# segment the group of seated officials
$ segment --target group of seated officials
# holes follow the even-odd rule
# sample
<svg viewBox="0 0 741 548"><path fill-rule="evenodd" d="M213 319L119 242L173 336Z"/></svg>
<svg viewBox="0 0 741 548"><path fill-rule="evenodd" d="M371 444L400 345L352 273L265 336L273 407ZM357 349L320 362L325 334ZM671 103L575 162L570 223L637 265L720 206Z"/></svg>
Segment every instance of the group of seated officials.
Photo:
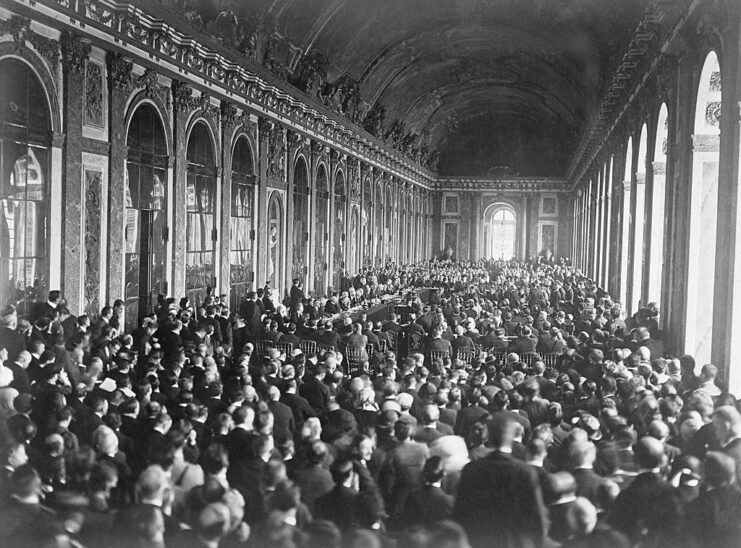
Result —
<svg viewBox="0 0 741 548"><path fill-rule="evenodd" d="M128 332L125 303L117 301L94 317L72 315L59 291L50 291L47 301L20 308L7 303L0 314L0 545L18 547L274 547L278 548L657 547L741 547L741 416L736 398L724 389L717 367L674 354L662 341L658 308L651 303L629 318L605 290L562 261L481 261L429 261L411 265L390 264L342 277L342 285L326 299L305 295L299 279L280 303L268 285L230 310L225 296L210 295L195 307L188 299L163 298L153 313ZM403 298L383 321L371 321L362 307L392 293Z"/></svg>

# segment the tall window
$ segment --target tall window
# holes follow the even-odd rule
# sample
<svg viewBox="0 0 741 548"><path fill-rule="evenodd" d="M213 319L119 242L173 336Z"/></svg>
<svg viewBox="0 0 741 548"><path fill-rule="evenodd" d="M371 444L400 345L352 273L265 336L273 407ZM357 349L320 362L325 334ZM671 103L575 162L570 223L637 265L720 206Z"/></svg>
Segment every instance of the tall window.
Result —
<svg viewBox="0 0 741 548"><path fill-rule="evenodd" d="M216 168L212 141L206 124L198 121L193 128L188 142L187 157L188 164L187 171L186 206L187 213L186 256L186 293L195 307L201 306L205 298L207 288L215 286L214 268L216 193Z"/></svg>
<svg viewBox="0 0 741 548"><path fill-rule="evenodd" d="M631 185L633 168L632 161L633 156L632 137L629 137L626 149L625 158L625 168L623 182L622 205L621 219L620 224L621 228L620 279L620 300L624 307L628 308L627 295L628 297L629 278L628 263L630 244L631 206Z"/></svg>
<svg viewBox="0 0 741 548"><path fill-rule="evenodd" d="M634 240L632 264L633 274L633 280L631 290L631 313L636 311L646 302L642 302L644 244L645 240L644 236L645 220L645 202L646 194L645 189L647 150L647 127L645 123L642 127L639 142L635 181L634 185L635 191L635 211L633 216L634 228Z"/></svg>
<svg viewBox="0 0 741 548"><path fill-rule="evenodd" d="M688 288L685 342L685 351L693 355L699 364L707 363L711 360L715 283L717 218L720 136L721 80L720 66L715 52L710 52L706 58L698 87L693 138L695 144L692 159L692 180L690 194L690 226L687 288Z"/></svg>
<svg viewBox="0 0 741 548"><path fill-rule="evenodd" d="M335 290L339 290L341 282L341 278L345 268L345 252L344 247L346 236L345 231L346 209L345 180L342 172L337 172L334 188L334 217L333 266L334 270L333 275L333 286Z"/></svg>
<svg viewBox="0 0 741 548"><path fill-rule="evenodd" d="M668 126L668 113L666 104L662 104L657 123L652 175L651 220L648 301L655 302L660 305L661 301L661 286L663 270L664 251L665 200Z"/></svg>
<svg viewBox="0 0 741 548"><path fill-rule="evenodd" d="M375 237L376 241L376 252L375 260L376 264L382 264L384 261L383 256L384 248L383 227L384 229L383 220L383 190L379 183L376 190L376 196L374 206L374 212L376 229L376 233Z"/></svg>
<svg viewBox="0 0 741 548"><path fill-rule="evenodd" d="M329 228L328 224L329 212L329 192L327 174L324 164L320 164L317 172L316 185L315 245L314 248L315 257L314 262L314 290L317 295L325 295L327 290L328 283L327 276L328 246L328 240Z"/></svg>
<svg viewBox="0 0 741 548"><path fill-rule="evenodd" d="M283 285L282 280L283 250L283 212L281 200L278 193L274 192L270 199L268 211L268 265L267 280L271 282L273 288L280 296Z"/></svg>
<svg viewBox="0 0 741 548"><path fill-rule="evenodd" d="M49 272L47 250L48 185L51 127L48 103L41 83L26 63L16 59L0 60L0 99L0 216L0 302L17 305L21 314L35 297L44 297L47 291Z"/></svg>
<svg viewBox="0 0 741 548"><path fill-rule="evenodd" d="M125 254L126 266L125 277L126 329L136 327L142 317L153 310L157 303L158 295L168 293L165 284L166 276L167 202L166 198L168 157L165 133L159 114L151 104L141 104L133 114L128 130L127 141L128 148L125 195L126 216L125 237Z"/></svg>
<svg viewBox="0 0 741 548"><path fill-rule="evenodd" d="M254 275L252 265L252 230L254 183L254 172L252 156L247 138L242 136L235 145L232 162L231 203L230 230L230 277L231 301L233 309L244 300L249 289L254 280Z"/></svg>
<svg viewBox="0 0 741 548"><path fill-rule="evenodd" d="M307 166L303 158L299 158L296 163L294 178L293 211L293 253L291 274L292 278L300 278L304 281L305 273L307 270L307 252L309 227L308 208L309 180Z"/></svg>
<svg viewBox="0 0 741 548"><path fill-rule="evenodd" d="M490 240L489 257L496 259L510 259L514 257L515 253L516 221L514 213L509 208L502 208L495 211L491 218L490 225L490 232L491 236Z"/></svg>

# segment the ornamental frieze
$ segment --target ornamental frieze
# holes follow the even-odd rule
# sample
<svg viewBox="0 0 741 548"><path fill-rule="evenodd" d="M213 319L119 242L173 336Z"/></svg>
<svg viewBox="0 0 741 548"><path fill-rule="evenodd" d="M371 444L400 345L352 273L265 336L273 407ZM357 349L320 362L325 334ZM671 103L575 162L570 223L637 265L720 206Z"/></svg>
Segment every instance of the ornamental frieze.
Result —
<svg viewBox="0 0 741 548"><path fill-rule="evenodd" d="M381 157L394 158L398 167L392 168L397 174L418 184L429 185L433 183L433 176L412 159L407 159L374 137L372 141L358 134L356 129L348 127L344 119L357 121L361 113L357 99L357 90L352 86L347 87L347 93L342 96L342 110L339 114L322 112L322 108L292 96L272 83L269 79L257 75L249 70L250 61L236 54L233 59L213 50L160 19L151 16L138 6L124 1L112 3L104 0L57 0L43 3L44 7L58 10L61 19L66 16L79 21L81 30L87 25L107 28L108 34L125 48L129 46L148 48L153 62L165 60L186 69L189 78L209 80L246 99L266 107L276 113L284 115L301 128L315 132L326 139L329 146L336 145L353 150L375 162ZM68 60L72 69L84 67L85 49L90 45L75 41L66 46ZM155 78L142 80L140 76L133 84L145 88L147 94L159 93L169 104L169 89L162 91ZM111 84L115 86L128 86L128 80L124 70L123 80L113 78ZM58 46L48 48L49 60L54 59ZM30 2L29 9L35 9L35 2ZM46 47L33 45L40 51ZM48 44L57 44L49 39Z"/></svg>

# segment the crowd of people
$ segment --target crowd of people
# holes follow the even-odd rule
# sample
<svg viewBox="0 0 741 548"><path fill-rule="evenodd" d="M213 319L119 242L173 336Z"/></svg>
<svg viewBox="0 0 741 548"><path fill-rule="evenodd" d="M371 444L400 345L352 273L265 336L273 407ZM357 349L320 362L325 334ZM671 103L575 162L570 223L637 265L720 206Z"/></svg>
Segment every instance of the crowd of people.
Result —
<svg viewBox="0 0 741 548"><path fill-rule="evenodd" d="M401 267L393 265L344 277L339 291L327 299L306 298L298 279L281 304L267 287L230 310L225 296L209 295L199 308L186 300L166 299L135 329L126 333L123 301L104 307L96 318L72 315L58 290L26 311L8 304L0 313L0 544L8 546L214 547L524 547L741 546L741 417L735 397L723 390L715 365L695 363L691 356L674 356L662 342L658 308L651 303L629 318L606 292L565 262L434 261ZM383 321L375 323L353 308L389 293L404 294L403 303Z"/></svg>

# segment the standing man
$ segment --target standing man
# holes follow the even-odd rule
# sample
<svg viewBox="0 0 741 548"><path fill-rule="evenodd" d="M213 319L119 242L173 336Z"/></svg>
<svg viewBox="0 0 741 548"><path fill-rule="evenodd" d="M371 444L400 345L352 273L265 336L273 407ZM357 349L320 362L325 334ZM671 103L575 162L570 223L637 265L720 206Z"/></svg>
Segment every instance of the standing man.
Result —
<svg viewBox="0 0 741 548"><path fill-rule="evenodd" d="M543 503L541 491L536 472L527 465L511 456L516 430L515 420L505 415L498 415L488 421L490 440L495 450L486 457L469 463L463 470L453 516L466 530L474 548L501 546L540 546L548 529L546 508Z"/></svg>

